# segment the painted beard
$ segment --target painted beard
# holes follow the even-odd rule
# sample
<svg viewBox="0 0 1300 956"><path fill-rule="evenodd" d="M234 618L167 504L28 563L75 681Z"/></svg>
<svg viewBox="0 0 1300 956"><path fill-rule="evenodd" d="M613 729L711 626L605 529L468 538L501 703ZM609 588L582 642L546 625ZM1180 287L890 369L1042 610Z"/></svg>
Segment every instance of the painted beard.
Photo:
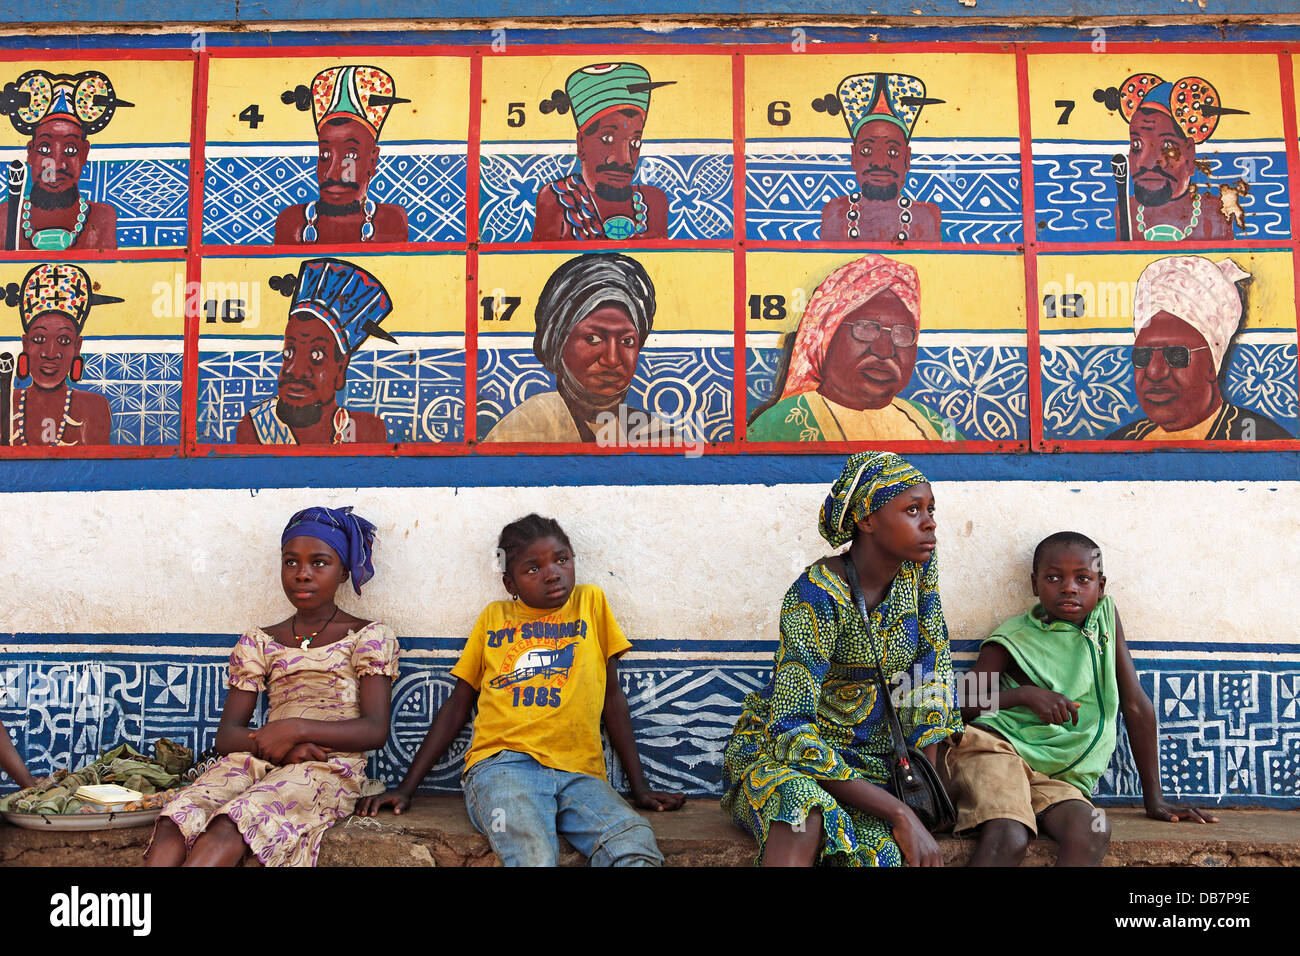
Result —
<svg viewBox="0 0 1300 956"><path fill-rule="evenodd" d="M899 187L896 182L895 184L880 186L868 184L862 184L861 187L863 197L868 200L881 201L894 200L899 194Z"/></svg>
<svg viewBox="0 0 1300 956"><path fill-rule="evenodd" d="M1148 189L1134 182L1134 195L1138 202L1145 206L1157 206L1167 204L1173 200L1173 181L1166 181L1159 189L1153 190Z"/></svg>
<svg viewBox="0 0 1300 956"><path fill-rule="evenodd" d="M30 197L33 207L44 210L59 210L68 208L76 203L79 195L78 187L74 186L62 191L53 191L47 190L33 182L30 193Z"/></svg>
<svg viewBox="0 0 1300 956"><path fill-rule="evenodd" d="M276 408L276 414L284 424L292 428L304 428L314 425L320 421L323 413L323 403L319 402L299 406L287 404L283 399L277 399Z"/></svg>
<svg viewBox="0 0 1300 956"><path fill-rule="evenodd" d="M321 215L329 217L338 217L351 215L355 215L361 211L361 204L359 200L355 200L344 204L332 204L320 199L317 204L317 209Z"/></svg>
<svg viewBox="0 0 1300 956"><path fill-rule="evenodd" d="M594 191L597 197L612 202L626 202L632 199L634 191L634 187L615 187L602 182L598 182L595 187Z"/></svg>

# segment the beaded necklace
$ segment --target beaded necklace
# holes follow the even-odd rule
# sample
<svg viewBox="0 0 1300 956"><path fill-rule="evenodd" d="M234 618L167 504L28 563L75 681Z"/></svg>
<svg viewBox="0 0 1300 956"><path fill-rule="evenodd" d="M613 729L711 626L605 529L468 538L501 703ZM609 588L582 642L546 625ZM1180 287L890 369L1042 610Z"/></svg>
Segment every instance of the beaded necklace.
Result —
<svg viewBox="0 0 1300 956"><path fill-rule="evenodd" d="M304 211L305 224L302 233L302 242L307 243L315 243L318 238L318 231L316 225L318 221L317 204L316 199L308 202ZM367 196L364 207L365 217L360 230L360 241L365 242L370 241L374 234L373 218L378 206Z"/></svg>
<svg viewBox="0 0 1300 956"><path fill-rule="evenodd" d="M11 443L14 446L27 445L25 434L25 402L27 389L16 390L18 399L17 409L14 416L15 422L15 428ZM63 438L68 424L82 424L71 422L69 412L72 400L72 388L65 384L66 396L61 421L55 439L54 445L63 446Z"/></svg>
<svg viewBox="0 0 1300 956"><path fill-rule="evenodd" d="M1144 205L1138 202L1136 221L1138 226L1147 241L1180 241L1189 237L1199 221L1201 210L1201 197L1199 191L1194 192L1193 205L1190 220L1186 228L1181 230L1177 227L1166 223L1158 224L1148 227L1144 224Z"/></svg>
<svg viewBox="0 0 1300 956"><path fill-rule="evenodd" d="M30 218L32 204L29 197L22 202L22 227L23 235L33 249L63 251L74 245L84 228L87 219L89 203L78 193L78 214L74 227L71 231L59 228L46 228L34 233Z"/></svg>
<svg viewBox="0 0 1300 956"><path fill-rule="evenodd" d="M899 230L895 237L899 241L905 241L909 238L912 215L910 211L912 200L900 193L897 200L899 211ZM859 203L862 197L860 192L855 191L849 195L850 206L846 214L848 238L857 239L861 234L857 223L860 218Z"/></svg>

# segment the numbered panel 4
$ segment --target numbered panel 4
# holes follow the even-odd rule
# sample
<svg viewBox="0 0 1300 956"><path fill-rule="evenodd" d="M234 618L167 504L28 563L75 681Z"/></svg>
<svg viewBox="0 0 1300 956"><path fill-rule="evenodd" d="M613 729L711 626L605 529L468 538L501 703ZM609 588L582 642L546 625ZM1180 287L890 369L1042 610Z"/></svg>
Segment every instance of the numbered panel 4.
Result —
<svg viewBox="0 0 1300 956"><path fill-rule="evenodd" d="M208 244L260 244L293 245L464 241L468 126L469 60L455 57L324 57L316 56L251 58L215 56L210 62L204 206L204 241Z"/></svg>
<svg viewBox="0 0 1300 956"><path fill-rule="evenodd" d="M383 451L385 442L461 442L464 438L464 256L451 253L325 256L310 259L213 257L203 260L202 306L197 433L201 444L237 444L241 446L360 445Z"/></svg>
<svg viewBox="0 0 1300 956"><path fill-rule="evenodd" d="M632 51L624 58L503 56L483 61L480 184L480 239L488 243L538 241L718 240L734 236L731 55L644 56Z"/></svg>

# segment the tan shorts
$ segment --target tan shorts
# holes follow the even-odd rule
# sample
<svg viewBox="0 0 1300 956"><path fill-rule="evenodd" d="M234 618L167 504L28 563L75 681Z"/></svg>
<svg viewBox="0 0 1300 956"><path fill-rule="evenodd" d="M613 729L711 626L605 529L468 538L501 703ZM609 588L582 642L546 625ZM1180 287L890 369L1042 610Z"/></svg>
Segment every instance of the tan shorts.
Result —
<svg viewBox="0 0 1300 956"><path fill-rule="evenodd" d="M960 743L948 748L944 758L947 773L956 790L957 820L953 833L961 834L993 819L1011 819L1023 823L1036 837L1037 831L1036 818L1051 806L1070 800L1079 800L1092 805L1076 787L1033 770L1020 756L1011 743L1001 736L968 723Z"/></svg>

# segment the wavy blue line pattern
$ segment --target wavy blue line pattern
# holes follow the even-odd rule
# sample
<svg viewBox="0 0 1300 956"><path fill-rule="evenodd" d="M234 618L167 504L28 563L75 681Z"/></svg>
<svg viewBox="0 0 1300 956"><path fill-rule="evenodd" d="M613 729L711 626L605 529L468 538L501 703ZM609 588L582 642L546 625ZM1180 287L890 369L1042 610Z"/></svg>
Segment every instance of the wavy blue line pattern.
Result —
<svg viewBox="0 0 1300 956"><path fill-rule="evenodd" d="M1104 438L1123 425L1145 417L1137 400L1128 346L1057 346L1049 344L1041 348L1045 438L1089 440ZM1297 346L1239 343L1231 348L1223 382L1225 398L1229 403L1256 410L1295 435L1300 424L1297 417Z"/></svg>
<svg viewBox="0 0 1300 956"><path fill-rule="evenodd" d="M452 349L376 350L359 351L351 361L342 401L345 407L378 415L385 423L389 441L458 442L464 439L464 351ZM201 442L234 443L236 426L249 407L274 394L281 361L279 352L201 352L199 361L198 436Z"/></svg>
<svg viewBox="0 0 1300 956"><path fill-rule="evenodd" d="M669 238L702 240L731 238L733 233L732 186L733 158L729 155L666 155L640 158L636 181L661 189L668 198ZM576 157L521 153L483 155L480 164L480 239L485 242L525 242L531 239L538 191L552 181L573 174L577 169Z"/></svg>
<svg viewBox="0 0 1300 956"><path fill-rule="evenodd" d="M641 350L628 402L655 414L667 423L686 426L706 442L730 441L733 432L731 348L648 348ZM498 421L532 395L555 389L554 377L542 367L531 349L480 349L478 360L477 436L481 441Z"/></svg>
<svg viewBox="0 0 1300 956"><path fill-rule="evenodd" d="M943 241L976 244L1021 242L1023 227L1018 154L914 154L905 194L916 200L934 203L941 211L941 234ZM821 210L832 197L848 194L857 189L847 155L832 154L797 154L780 150L780 143L749 142L746 153L746 230L748 238L778 240L814 240L819 239Z"/></svg>
<svg viewBox="0 0 1300 956"><path fill-rule="evenodd" d="M1110 156L1065 154L1033 157L1035 210L1039 241L1094 242L1115 241L1115 189ZM1238 151L1225 144L1225 149L1203 148L1197 157L1211 162L1211 181L1226 182L1244 178L1250 185L1250 194L1240 201L1246 213L1245 238L1289 238L1291 233L1288 183L1284 147L1279 141L1276 151ZM1118 152L1125 148L1123 144L1115 144Z"/></svg>

